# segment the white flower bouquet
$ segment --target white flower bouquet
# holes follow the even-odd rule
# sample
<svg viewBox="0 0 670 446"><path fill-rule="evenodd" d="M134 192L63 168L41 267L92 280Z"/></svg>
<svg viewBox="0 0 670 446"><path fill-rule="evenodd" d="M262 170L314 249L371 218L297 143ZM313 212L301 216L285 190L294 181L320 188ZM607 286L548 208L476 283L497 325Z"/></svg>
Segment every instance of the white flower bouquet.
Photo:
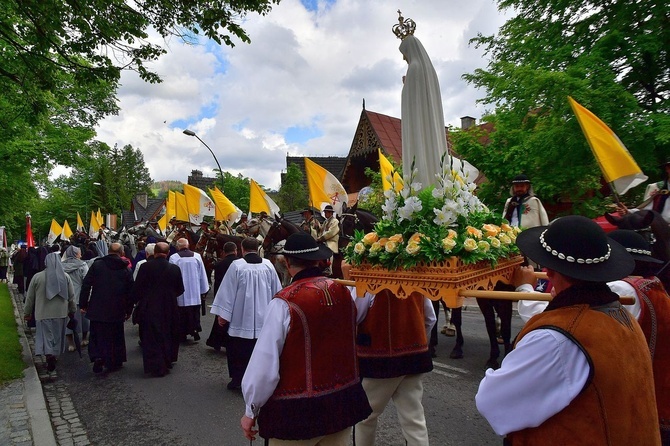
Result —
<svg viewBox="0 0 670 446"><path fill-rule="evenodd" d="M498 260L520 253L514 242L520 229L511 226L501 216L490 211L474 193L476 186L461 172L455 172L450 165L445 166L443 156L441 173L438 177L436 186L422 189L422 185L412 181L414 174L404 180L402 189L398 192L393 189L385 191L385 203L382 207L384 214L372 232L366 234L357 230L352 241L346 248L344 254L347 261L353 265L359 265L364 262L391 270L412 267L420 263L441 262L451 257L459 257L465 265L488 259L494 267Z"/></svg>

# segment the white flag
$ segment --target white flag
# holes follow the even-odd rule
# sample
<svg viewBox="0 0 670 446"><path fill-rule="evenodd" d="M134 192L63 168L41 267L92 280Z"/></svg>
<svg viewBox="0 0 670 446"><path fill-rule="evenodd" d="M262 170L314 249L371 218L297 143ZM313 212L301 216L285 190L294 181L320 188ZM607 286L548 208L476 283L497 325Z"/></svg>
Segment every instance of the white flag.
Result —
<svg viewBox="0 0 670 446"><path fill-rule="evenodd" d="M215 205L212 199L202 190L196 187L184 183L184 194L191 224L197 225L201 223L204 216L215 216Z"/></svg>

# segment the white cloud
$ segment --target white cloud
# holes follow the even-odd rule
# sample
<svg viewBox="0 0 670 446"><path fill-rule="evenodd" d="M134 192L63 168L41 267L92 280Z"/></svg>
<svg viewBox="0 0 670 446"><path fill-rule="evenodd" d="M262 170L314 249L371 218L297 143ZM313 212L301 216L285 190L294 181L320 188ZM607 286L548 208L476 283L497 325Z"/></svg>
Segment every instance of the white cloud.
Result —
<svg viewBox="0 0 670 446"><path fill-rule="evenodd" d="M298 0L284 0L265 16L249 15L243 25L251 38L252 44L239 43L233 48L204 44L194 46L171 40L169 52L152 66L165 81L156 85L144 83L135 73L124 72L119 95L121 114L105 119L98 127L98 139L109 144L130 145L141 149L153 179L186 180L192 169L199 169L210 176L217 167L209 152L197 139L181 134L187 126L212 148L223 170L249 177L268 187L278 189L286 155L325 156L347 156L365 98L367 110L399 117L402 80L406 67L398 48L400 42L391 32L391 26L397 22L397 8L417 22L416 36L422 41L440 77L446 124L459 125L461 116L470 115L479 118L484 110L474 102L483 95L460 79L462 74L486 65L481 52L466 43L478 33L493 34L504 21L492 0L471 0L466 4L452 0L399 0L392 5L384 0L320 2L318 11L307 11ZM287 143L283 136L288 128L318 129L317 136L302 143Z"/></svg>

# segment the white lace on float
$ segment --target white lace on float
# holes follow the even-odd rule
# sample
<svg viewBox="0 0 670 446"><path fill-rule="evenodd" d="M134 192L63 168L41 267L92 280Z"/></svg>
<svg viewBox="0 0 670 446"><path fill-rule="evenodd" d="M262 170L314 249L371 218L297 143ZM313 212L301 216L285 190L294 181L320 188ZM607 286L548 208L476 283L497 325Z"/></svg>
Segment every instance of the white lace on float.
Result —
<svg viewBox="0 0 670 446"><path fill-rule="evenodd" d="M318 246L313 248L311 248L300 250L288 250L284 249L283 252L283 253L290 254L299 254L311 252L315 252L319 250Z"/></svg>
<svg viewBox="0 0 670 446"><path fill-rule="evenodd" d="M539 239L541 244L546 250L548 252L562 260L565 260L571 263L588 264L600 263L605 261L609 259L611 252L611 248L609 244L607 245L608 251L606 255L596 258L588 259L576 258L572 256L566 255L555 250L549 245L544 241L544 236L548 229L546 229L541 234Z"/></svg>

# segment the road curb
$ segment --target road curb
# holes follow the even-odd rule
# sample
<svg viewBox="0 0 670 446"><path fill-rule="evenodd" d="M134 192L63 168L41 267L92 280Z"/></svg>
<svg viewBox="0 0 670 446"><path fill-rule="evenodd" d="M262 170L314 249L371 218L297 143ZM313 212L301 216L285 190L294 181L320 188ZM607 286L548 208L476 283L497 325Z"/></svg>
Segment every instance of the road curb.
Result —
<svg viewBox="0 0 670 446"><path fill-rule="evenodd" d="M23 317L17 306L17 290L16 286L8 285L17 324L17 329L22 347L22 358L27 367L24 371L23 383L24 393L23 398L29 418L29 423L32 434L32 438L34 446L57 446L54 431L51 422L41 382L33 360L33 355L25 332L26 328Z"/></svg>

